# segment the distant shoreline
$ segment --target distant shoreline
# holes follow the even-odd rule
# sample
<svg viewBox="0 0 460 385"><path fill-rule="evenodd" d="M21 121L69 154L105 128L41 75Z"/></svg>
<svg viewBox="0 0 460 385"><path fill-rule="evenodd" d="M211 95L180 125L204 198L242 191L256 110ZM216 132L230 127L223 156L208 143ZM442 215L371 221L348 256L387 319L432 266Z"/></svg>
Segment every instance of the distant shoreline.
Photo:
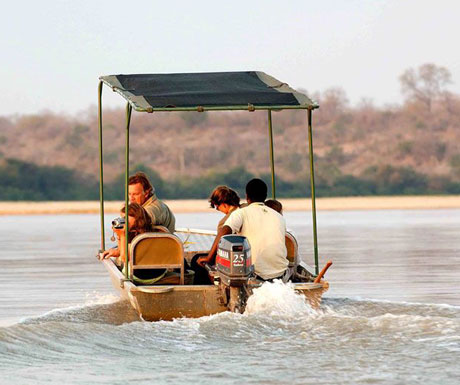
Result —
<svg viewBox="0 0 460 385"><path fill-rule="evenodd" d="M360 197L317 198L316 202L317 210L378 210L399 209L404 210L427 209L443 209L460 208L460 195L450 196L382 196ZM20 201L18 202L0 202L0 215L35 215L58 214L94 214L99 213L99 201L78 201L30 202ZM209 203L204 199L196 200L165 200L173 212L178 213L210 212ZM285 211L294 211L311 210L311 200L304 198L280 199ZM104 206L106 213L118 213L123 201L107 201Z"/></svg>

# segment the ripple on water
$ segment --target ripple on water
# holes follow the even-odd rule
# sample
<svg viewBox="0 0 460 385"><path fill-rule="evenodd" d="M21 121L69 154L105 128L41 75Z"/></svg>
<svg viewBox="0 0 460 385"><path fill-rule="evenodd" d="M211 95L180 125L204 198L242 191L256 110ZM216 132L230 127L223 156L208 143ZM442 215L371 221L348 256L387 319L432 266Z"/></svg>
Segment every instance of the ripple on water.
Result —
<svg viewBox="0 0 460 385"><path fill-rule="evenodd" d="M128 380L140 383L167 383L175 382L220 383L257 383L336 383L337 378L342 383L366 384L371 383L398 384L403 376L414 383L423 382L429 376L436 375L440 383L453 384L459 373L458 356L460 349L460 308L453 306L385 302L344 298L325 299L320 309L315 310L287 284L276 282L265 284L254 292L244 314L223 313L196 319L181 318L171 321L147 322L141 321L126 302L117 301L112 297L103 297L82 306L55 310L38 317L28 318L12 326L0 328L0 369L4 374L3 380L24 379L23 383L46 379L51 382L84 383L121 383ZM74 377L69 377L69 373L80 373Z"/></svg>

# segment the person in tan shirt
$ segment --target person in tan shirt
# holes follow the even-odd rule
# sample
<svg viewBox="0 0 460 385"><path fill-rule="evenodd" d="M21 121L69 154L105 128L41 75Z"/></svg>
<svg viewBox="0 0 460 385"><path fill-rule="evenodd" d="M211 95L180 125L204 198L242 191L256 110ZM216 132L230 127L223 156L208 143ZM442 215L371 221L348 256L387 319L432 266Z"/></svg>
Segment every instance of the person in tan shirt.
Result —
<svg viewBox="0 0 460 385"><path fill-rule="evenodd" d="M170 233L174 233L175 229L175 219L174 215L167 205L157 198L154 187L151 184L146 175L142 172L138 172L129 178L128 185L128 194L130 203L139 203L147 212L152 220L152 224L166 227Z"/></svg>

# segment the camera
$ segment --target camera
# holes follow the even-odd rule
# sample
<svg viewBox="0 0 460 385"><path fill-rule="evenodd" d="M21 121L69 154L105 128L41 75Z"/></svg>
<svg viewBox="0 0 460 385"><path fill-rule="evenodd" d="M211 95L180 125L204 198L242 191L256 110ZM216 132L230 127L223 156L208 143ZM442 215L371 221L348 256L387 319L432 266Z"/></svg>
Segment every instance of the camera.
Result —
<svg viewBox="0 0 460 385"><path fill-rule="evenodd" d="M125 222L125 218L121 217L117 217L119 218L115 218L112 222L112 227L115 229L120 229L124 228Z"/></svg>

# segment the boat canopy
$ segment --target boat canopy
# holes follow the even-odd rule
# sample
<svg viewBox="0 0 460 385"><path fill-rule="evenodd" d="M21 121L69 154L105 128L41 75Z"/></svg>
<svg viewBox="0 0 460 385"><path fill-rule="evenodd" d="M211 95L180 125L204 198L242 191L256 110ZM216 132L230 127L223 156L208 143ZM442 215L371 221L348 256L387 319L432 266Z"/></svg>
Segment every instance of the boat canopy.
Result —
<svg viewBox="0 0 460 385"><path fill-rule="evenodd" d="M179 73L167 74L141 74L100 76L101 81L125 98L136 111L146 112L161 111L173 111L236 110L314 109L320 106L305 95L295 90L284 83L263 72L257 71L242 71L238 72Z"/></svg>
<svg viewBox="0 0 460 385"><path fill-rule="evenodd" d="M295 90L288 85L260 71L241 71L239 72L178 73L170 74L141 74L100 76L98 88L98 116L99 138L101 237L101 251L105 250L103 168L103 149L102 134L103 130L102 115L102 92L104 83L127 100L126 109L125 194L125 207L128 207L129 163L129 137L132 109L140 112L171 111L244 110L250 111L259 110L267 110L270 151L270 156L272 187L272 198L276 199L274 150L273 145L272 111L287 109L307 109L308 144L310 167L310 178L312 205L313 235L316 274L319 275L316 217L312 124L312 111L320 106L305 95ZM128 250L128 232L129 226L126 222L125 229L125 249ZM127 268L125 279L129 280Z"/></svg>

